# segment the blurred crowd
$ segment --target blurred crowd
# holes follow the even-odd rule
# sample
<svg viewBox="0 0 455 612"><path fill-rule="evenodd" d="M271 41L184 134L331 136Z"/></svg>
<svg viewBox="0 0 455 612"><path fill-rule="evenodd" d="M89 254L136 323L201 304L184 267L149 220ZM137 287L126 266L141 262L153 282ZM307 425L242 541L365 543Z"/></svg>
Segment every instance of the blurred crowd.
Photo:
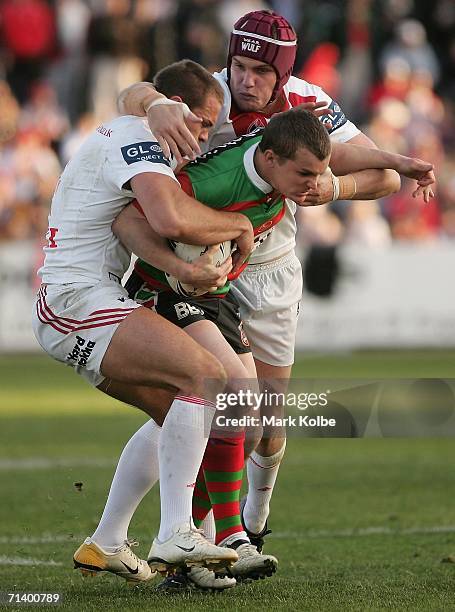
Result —
<svg viewBox="0 0 455 612"><path fill-rule="evenodd" d="M300 211L301 239L306 244L332 245L349 242L379 247L388 245L393 240L422 241L455 238L455 0L257 0L0 0L0 241L44 237L50 200L61 169L89 131L116 113L115 99L120 90L135 81L151 79L158 68L186 56L213 70L224 66L229 32L236 18L252 9L271 8L287 17L299 34L299 52L294 74L321 86L340 103L344 110L380 147L433 161L438 181L436 198L428 205L411 197L412 183L405 183L398 194L377 202L336 203L332 206Z"/></svg>

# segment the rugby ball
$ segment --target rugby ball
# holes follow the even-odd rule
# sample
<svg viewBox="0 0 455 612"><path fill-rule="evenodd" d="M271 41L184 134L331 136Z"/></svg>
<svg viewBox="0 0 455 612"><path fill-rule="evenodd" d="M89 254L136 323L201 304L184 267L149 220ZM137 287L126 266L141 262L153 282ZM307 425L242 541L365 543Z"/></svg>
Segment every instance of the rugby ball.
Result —
<svg viewBox="0 0 455 612"><path fill-rule="evenodd" d="M195 246L169 240L169 244L171 248L178 257L188 263L192 263L196 259L208 251L209 246ZM170 274L166 273L167 280L170 286L176 293L185 297L195 297L204 295L206 292L204 289L198 288L186 283L182 282ZM231 241L227 241L218 245L213 257L213 262L217 268L230 256L232 248Z"/></svg>

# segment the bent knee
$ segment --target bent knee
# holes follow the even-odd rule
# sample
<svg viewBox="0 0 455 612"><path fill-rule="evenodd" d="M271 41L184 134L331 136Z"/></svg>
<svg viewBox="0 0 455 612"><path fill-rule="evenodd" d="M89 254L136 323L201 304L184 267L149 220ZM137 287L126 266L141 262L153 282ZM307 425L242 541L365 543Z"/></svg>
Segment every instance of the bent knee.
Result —
<svg viewBox="0 0 455 612"><path fill-rule="evenodd" d="M215 395L223 390L227 381L227 374L221 362L214 356L203 348L194 357L193 362L188 370L186 379L183 381L181 390L186 393L214 401Z"/></svg>

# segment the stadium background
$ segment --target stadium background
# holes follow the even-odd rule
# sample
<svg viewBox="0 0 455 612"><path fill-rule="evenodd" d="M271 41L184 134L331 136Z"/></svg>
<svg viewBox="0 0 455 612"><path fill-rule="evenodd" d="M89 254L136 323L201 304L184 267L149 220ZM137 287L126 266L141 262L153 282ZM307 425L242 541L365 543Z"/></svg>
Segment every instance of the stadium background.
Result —
<svg viewBox="0 0 455 612"><path fill-rule="evenodd" d="M119 451L144 417L97 394L66 369L37 352L29 320L52 192L60 171L87 132L114 114L116 93L133 81L149 79L158 68L186 56L216 70L224 65L227 38L234 19L251 9L272 7L293 22L299 34L299 51L295 74L322 86L380 147L433 161L438 182L436 197L429 206L412 199L410 182L398 194L374 203L343 203L299 212L299 247L307 280L298 339L299 356L294 376L309 378L452 378L455 340L454 288L455 248L455 6L452 0L285 0L273 2L230 0L0 0L0 470L6 503L0 508L0 591L4 588L62 590L67 594L69 609L101 609L114 593L124 610L162 604L148 594L126 594L117 582L108 580L88 587L68 573L68 561L80 538L90 532L99 514ZM452 606L453 568L439 561L454 558L452 442L443 431L447 418L415 440L291 440L274 502L273 549L283 561L278 579L234 593L236 609L254 609L256 599L266 593L271 609L447 609ZM157 499L155 491L136 517L132 532L144 541L143 555L157 519ZM433 396L423 407L432 425ZM198 610L215 605L209 599L196 601ZM453 393L446 414L453 416ZM298 512L289 512L302 499Z"/></svg>

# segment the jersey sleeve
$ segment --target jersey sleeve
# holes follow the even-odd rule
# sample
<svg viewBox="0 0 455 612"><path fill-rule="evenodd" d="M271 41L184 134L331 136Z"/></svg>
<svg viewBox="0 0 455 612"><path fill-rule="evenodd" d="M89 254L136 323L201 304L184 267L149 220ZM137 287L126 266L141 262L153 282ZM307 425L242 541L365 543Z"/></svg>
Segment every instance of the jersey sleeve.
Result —
<svg viewBox="0 0 455 612"><path fill-rule="evenodd" d="M289 91L288 96L291 106L295 107L300 103L308 101L326 102L329 110L329 114L322 116L321 121L326 128L332 140L336 142L344 142L348 141L360 133L359 128L347 118L345 114L337 102L330 97L321 87L291 76L289 83Z"/></svg>
<svg viewBox="0 0 455 612"><path fill-rule="evenodd" d="M132 116L116 127L109 144L104 172L104 177L117 191L124 192L123 186L132 178L141 173L149 172L162 174L176 180L171 166L171 162L164 154L157 140L143 120Z"/></svg>

